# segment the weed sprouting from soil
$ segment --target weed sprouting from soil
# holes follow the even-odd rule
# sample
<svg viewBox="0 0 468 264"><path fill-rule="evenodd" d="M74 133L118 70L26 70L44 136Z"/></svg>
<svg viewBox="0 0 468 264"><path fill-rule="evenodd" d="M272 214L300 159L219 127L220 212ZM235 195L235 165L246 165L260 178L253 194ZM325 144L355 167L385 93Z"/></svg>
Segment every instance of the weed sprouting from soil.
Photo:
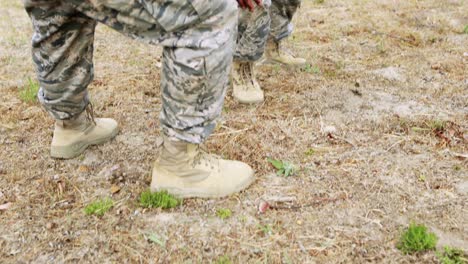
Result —
<svg viewBox="0 0 468 264"><path fill-rule="evenodd" d="M154 192L150 192L152 191L148 190L141 193L139 201L140 206L147 208L159 208L166 209L173 208L181 204L182 204L182 200L180 199L175 198L174 196L170 194L166 191Z"/></svg>
<svg viewBox="0 0 468 264"><path fill-rule="evenodd" d="M441 263L442 264L464 264L468 263L468 258L464 252L463 250L456 248L445 246L442 252L438 252L437 255Z"/></svg>
<svg viewBox="0 0 468 264"><path fill-rule="evenodd" d="M154 233L150 233L152 234L148 234L146 238L147 238L147 240L160 246L164 248L166 244L166 243L165 239L158 235Z"/></svg>
<svg viewBox="0 0 468 264"><path fill-rule="evenodd" d="M37 100L36 98L39 88L39 84L31 79L32 78L28 78L27 86L26 84L19 92L19 96L22 101L26 103L31 103L36 101Z"/></svg>
<svg viewBox="0 0 468 264"><path fill-rule="evenodd" d="M403 233L400 238L400 240L397 245L397 248L405 254L410 254L423 251L431 250L435 248L437 242L437 238L435 234L428 232L427 227L423 225L419 225L412 222L409 227Z"/></svg>
<svg viewBox="0 0 468 264"><path fill-rule="evenodd" d="M306 64L303 69L303 71L307 73L320 74L321 72L320 68L317 66L316 65L314 66L310 64Z"/></svg>
<svg viewBox="0 0 468 264"><path fill-rule="evenodd" d="M218 264L230 264L232 263L229 257L227 256L223 256L219 258L218 258L215 263Z"/></svg>
<svg viewBox="0 0 468 264"><path fill-rule="evenodd" d="M293 164L289 162L285 161L268 158L267 160L277 169L277 175L287 177L292 176L295 172L296 170Z"/></svg>
<svg viewBox="0 0 468 264"><path fill-rule="evenodd" d="M447 123L446 121L440 120L433 120L429 122L428 127L432 129L434 131L443 132L445 130Z"/></svg>
<svg viewBox="0 0 468 264"><path fill-rule="evenodd" d="M224 220L231 217L232 215L232 211L230 209L226 208L221 208L216 211L217 218L218 217L223 220Z"/></svg>
<svg viewBox="0 0 468 264"><path fill-rule="evenodd" d="M84 212L88 215L93 215L102 216L109 210L113 207L114 203L111 198L104 198L91 203L85 207Z"/></svg>
<svg viewBox="0 0 468 264"><path fill-rule="evenodd" d="M308 148L310 149L306 149L308 150L304 152L306 153L303 153L307 156L311 156L314 155L316 151L312 148Z"/></svg>
<svg viewBox="0 0 468 264"><path fill-rule="evenodd" d="M259 225L258 227L260 232L264 235L269 235L273 234L273 230L271 226L267 224L263 225Z"/></svg>
<svg viewBox="0 0 468 264"><path fill-rule="evenodd" d="M412 132L422 135L428 136L430 135L434 136L439 139L438 146L450 146L461 145L465 143L466 141L463 130L463 125L458 124L453 121L448 120L434 119L427 119L417 120L413 119L399 118L396 127L395 131L402 132L408 134Z"/></svg>

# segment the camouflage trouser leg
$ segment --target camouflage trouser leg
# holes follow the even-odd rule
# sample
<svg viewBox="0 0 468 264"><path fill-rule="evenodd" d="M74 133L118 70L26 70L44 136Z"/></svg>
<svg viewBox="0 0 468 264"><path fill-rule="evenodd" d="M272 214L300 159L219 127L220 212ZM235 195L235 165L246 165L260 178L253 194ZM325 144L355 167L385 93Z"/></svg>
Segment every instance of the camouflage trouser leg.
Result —
<svg viewBox="0 0 468 264"><path fill-rule="evenodd" d="M270 16L269 11L271 4L271 0L263 0L263 6L257 6L253 12L246 10L241 10L239 13L239 22L238 31L237 46L234 55L235 60L242 61L255 61L261 58L264 52L266 43L270 32Z"/></svg>
<svg viewBox="0 0 468 264"><path fill-rule="evenodd" d="M161 85L163 105L160 118L163 131L167 136L194 143L200 143L214 130L216 118L220 115L228 82L236 35L237 17L237 3L233 0L157 0L34 0L23 0L27 11L33 22L32 54L40 84L39 98L46 110L56 119L69 119L81 113L88 104L87 87L93 77L93 65L92 58L95 21L101 22L128 36L153 44L164 45Z"/></svg>
<svg viewBox="0 0 468 264"><path fill-rule="evenodd" d="M272 0L272 5L270 10L271 14L271 31L270 35L275 41L279 41L285 38L290 36L293 30L293 25L291 22L295 13L300 6L302 0Z"/></svg>

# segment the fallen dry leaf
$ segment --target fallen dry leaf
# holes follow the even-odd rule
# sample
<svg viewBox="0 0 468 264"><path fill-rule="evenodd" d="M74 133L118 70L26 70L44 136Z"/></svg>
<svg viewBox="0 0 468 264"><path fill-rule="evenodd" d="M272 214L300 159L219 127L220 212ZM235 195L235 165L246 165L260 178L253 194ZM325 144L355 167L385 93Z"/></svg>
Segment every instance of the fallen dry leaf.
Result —
<svg viewBox="0 0 468 264"><path fill-rule="evenodd" d="M121 189L120 187L116 185L112 185L110 189L112 195L113 194L118 193Z"/></svg>
<svg viewBox="0 0 468 264"><path fill-rule="evenodd" d="M78 171L82 173L88 173L90 170L88 166L82 165L80 167L79 165Z"/></svg>

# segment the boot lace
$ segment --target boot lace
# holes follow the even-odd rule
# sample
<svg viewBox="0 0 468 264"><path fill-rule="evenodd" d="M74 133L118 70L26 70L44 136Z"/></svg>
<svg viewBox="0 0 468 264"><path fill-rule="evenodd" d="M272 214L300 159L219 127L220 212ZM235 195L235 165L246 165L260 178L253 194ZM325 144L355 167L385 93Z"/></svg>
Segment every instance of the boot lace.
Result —
<svg viewBox="0 0 468 264"><path fill-rule="evenodd" d="M86 113L86 119L90 122L92 122L95 126L96 124L94 112L94 108L92 103L90 102L85 109Z"/></svg>
<svg viewBox="0 0 468 264"><path fill-rule="evenodd" d="M253 63L246 62L248 63L241 63L239 67L239 72L241 80L242 78L243 83L247 83L248 82L253 85L252 86L248 85L243 85L243 88L246 90L250 89L248 88L254 86L254 72Z"/></svg>
<svg viewBox="0 0 468 264"><path fill-rule="evenodd" d="M205 164L203 165L208 166L212 169L214 169L214 163L219 161L220 157L216 155L208 153L208 151L204 148L199 145L197 145L196 153L197 153L194 158L192 164L192 168L196 167L194 166Z"/></svg>
<svg viewBox="0 0 468 264"><path fill-rule="evenodd" d="M56 124L63 128L67 129L71 129L83 131L87 133L92 130L92 129L96 124L93 107L92 103L88 103L88 104L85 109L84 114L83 112L78 115L66 120L58 120L57 119Z"/></svg>

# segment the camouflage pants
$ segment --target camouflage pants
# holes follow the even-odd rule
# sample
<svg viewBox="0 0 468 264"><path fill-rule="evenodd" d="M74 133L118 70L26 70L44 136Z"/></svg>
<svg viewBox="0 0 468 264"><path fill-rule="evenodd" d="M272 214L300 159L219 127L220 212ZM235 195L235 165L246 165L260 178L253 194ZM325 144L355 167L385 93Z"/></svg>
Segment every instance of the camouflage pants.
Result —
<svg viewBox="0 0 468 264"><path fill-rule="evenodd" d="M301 0L272 0L272 5L270 9L271 23L271 28L270 37L274 39L275 41L279 41L285 38L290 36L293 30L293 25L291 22L295 13L301 4Z"/></svg>
<svg viewBox="0 0 468 264"><path fill-rule="evenodd" d="M100 22L130 37L149 43L163 46L163 62L161 82L162 104L160 119L163 132L170 137L194 143L200 143L211 134L215 127L215 122L221 112L229 79L228 75L232 62L237 22L237 3L233 0L33 0L22 0L33 24L32 53L40 86L38 97L41 103L54 118L61 120L73 118L83 112L88 103L87 87L93 79L93 45L96 22Z"/></svg>
<svg viewBox="0 0 468 264"><path fill-rule="evenodd" d="M263 6L257 6L253 12L246 10L240 10L239 15L239 23L236 49L234 55L235 60L244 61L255 61L261 58L263 54L265 46L270 30L270 18L269 11L271 4L271 0L263 0Z"/></svg>
<svg viewBox="0 0 468 264"><path fill-rule="evenodd" d="M253 13L246 10L241 10L239 16L239 21L237 43L235 54L234 53L235 60L242 61L256 61L261 58L264 52L266 43L269 37L276 41L279 41L291 35L293 28L293 26L291 22L296 11L299 7L301 3L301 0L264 0L262 7L257 6Z"/></svg>

